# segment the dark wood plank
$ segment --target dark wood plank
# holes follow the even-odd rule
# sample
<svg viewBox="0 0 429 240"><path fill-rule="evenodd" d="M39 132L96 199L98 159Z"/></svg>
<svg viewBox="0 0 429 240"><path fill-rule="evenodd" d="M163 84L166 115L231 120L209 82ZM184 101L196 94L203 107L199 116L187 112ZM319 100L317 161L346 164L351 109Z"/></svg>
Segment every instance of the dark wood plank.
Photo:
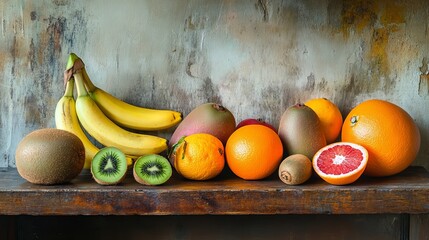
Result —
<svg viewBox="0 0 429 240"><path fill-rule="evenodd" d="M402 226L407 223L402 214L374 215L319 215L238 215L228 216L222 215L170 216L16 216L16 239L59 239L63 240L72 239L154 239L161 240L165 239L210 240L233 240L237 239L256 240L267 239L271 240L280 239L300 240L309 239L386 240L402 240Z"/></svg>
<svg viewBox="0 0 429 240"><path fill-rule="evenodd" d="M395 176L383 178L362 178L353 184L346 186L335 186L327 184L315 176L306 184L298 186L289 186L282 183L276 176L260 181L245 181L231 175L222 176L214 180L200 182L185 180L175 176L165 186L145 186L137 184L130 175L123 184L115 186L100 186L93 181L88 173L84 173L67 185L49 186L34 185L23 180L14 169L0 174L0 215L161 215L252 214L344 214L407 213L412 214L429 213L429 174L423 167L411 167L402 173Z"/></svg>
<svg viewBox="0 0 429 240"><path fill-rule="evenodd" d="M416 215L411 215L410 218L410 232L409 239L412 240L429 240L429 214L420 214Z"/></svg>

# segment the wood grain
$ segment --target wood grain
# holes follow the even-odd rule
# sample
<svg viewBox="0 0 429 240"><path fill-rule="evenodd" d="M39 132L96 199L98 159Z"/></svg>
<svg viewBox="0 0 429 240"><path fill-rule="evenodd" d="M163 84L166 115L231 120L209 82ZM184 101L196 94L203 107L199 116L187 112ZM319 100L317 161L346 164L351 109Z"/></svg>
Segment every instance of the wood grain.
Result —
<svg viewBox="0 0 429 240"><path fill-rule="evenodd" d="M274 176L268 179L259 181L245 181L231 175L224 175L215 180L199 182L185 180L175 176L164 186L144 186L137 183L129 175L122 185L112 186L100 186L94 182L89 174L82 174L70 184L54 186L42 186L29 183L23 179L13 170L0 174L0 215L158 215L224 215L263 214L370 214L405 213L412 214L429 213L429 174L423 167L411 167L402 173L391 177L381 178L363 178L351 185L345 186L335 186L327 184L315 176L306 184L298 186L287 186Z"/></svg>

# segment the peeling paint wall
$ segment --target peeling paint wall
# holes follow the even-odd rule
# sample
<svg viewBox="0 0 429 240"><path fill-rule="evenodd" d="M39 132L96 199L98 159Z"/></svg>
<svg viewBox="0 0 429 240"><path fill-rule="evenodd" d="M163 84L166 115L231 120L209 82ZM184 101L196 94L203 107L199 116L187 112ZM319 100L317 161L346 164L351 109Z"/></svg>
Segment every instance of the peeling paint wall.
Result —
<svg viewBox="0 0 429 240"><path fill-rule="evenodd" d="M418 124L422 135L422 149L414 165L421 165L429 169L429 118L427 114L429 99L429 6L426 0L394 1L387 0L373 1L362 0L350 1L329 0L281 1L258 0L250 1L215 0L205 1L190 0L160 1L102 1L62 0L20 1L6 0L0 2L0 167L14 167L14 151L21 138L32 130L43 127L54 127L54 111L56 103L63 93L62 77L68 54L73 51L84 60L91 78L98 86L131 103L147 107L176 109L186 114L199 104L210 101L220 102L234 113L238 121L250 117L262 117L276 126L284 110L294 103L316 97L327 97L339 105L344 117L353 106L368 98L381 98L395 103L410 113ZM167 137L171 132L158 133Z"/></svg>

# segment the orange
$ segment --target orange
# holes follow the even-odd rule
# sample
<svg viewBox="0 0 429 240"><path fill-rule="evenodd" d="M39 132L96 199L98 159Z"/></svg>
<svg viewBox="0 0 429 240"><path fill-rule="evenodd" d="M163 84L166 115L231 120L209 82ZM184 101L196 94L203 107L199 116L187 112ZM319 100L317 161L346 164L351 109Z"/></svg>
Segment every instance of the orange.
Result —
<svg viewBox="0 0 429 240"><path fill-rule="evenodd" d="M344 122L342 129L342 141L354 142L363 146L368 150L369 156L368 164L364 174L371 176L388 176L396 174L404 170L413 162L417 155L420 147L420 133L416 124L408 113L398 106L388 101L374 99L362 102L350 111Z"/></svg>
<svg viewBox="0 0 429 240"><path fill-rule="evenodd" d="M179 140L177 144L174 145L172 151L169 156L170 160L178 173L184 177L191 180L208 180L214 178L222 172L225 164L224 148L221 141L213 135L204 133L197 133L185 137Z"/></svg>
<svg viewBox="0 0 429 240"><path fill-rule="evenodd" d="M324 131L326 139L328 144L336 141L340 133L342 127L343 121L342 115L338 107L334 103L329 100L325 98L314 98L304 103L313 110L318 116L322 124L322 127Z"/></svg>
<svg viewBox="0 0 429 240"><path fill-rule="evenodd" d="M282 143L277 133L268 127L261 125L246 125L234 131L228 140L225 147L227 164L233 173L239 177L246 180L257 180L265 178L272 174L278 167L282 159L283 151Z"/></svg>
<svg viewBox="0 0 429 240"><path fill-rule="evenodd" d="M362 175L368 162L368 151L362 146L357 144L344 142L337 142L328 145L322 148L314 155L312 163L313 163L313 168L320 177L327 182L334 185L344 185L353 183Z"/></svg>

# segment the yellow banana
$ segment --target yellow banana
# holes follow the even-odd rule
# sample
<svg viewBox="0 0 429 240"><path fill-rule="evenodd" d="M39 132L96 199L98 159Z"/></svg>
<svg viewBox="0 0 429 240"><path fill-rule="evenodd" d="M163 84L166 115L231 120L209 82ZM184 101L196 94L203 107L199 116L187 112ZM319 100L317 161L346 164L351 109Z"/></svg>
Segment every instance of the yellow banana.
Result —
<svg viewBox="0 0 429 240"><path fill-rule="evenodd" d="M74 79L72 78L66 82L66 89L64 94L57 103L55 113L55 120L56 128L60 129L65 130L74 134L81 140L85 148L85 161L84 168L89 170L91 163L92 159L99 150L87 137L80 126L76 112L75 100L73 96Z"/></svg>
<svg viewBox="0 0 429 240"><path fill-rule="evenodd" d="M117 125L105 115L90 96L85 88L82 69L75 69L73 76L76 82L78 96L76 102L76 110L79 121L87 132L96 140L105 146L113 146L123 151L126 155L140 156L146 154L159 153L167 149L167 140L163 138L155 136L131 132L124 129Z"/></svg>
<svg viewBox="0 0 429 240"><path fill-rule="evenodd" d="M176 111L171 110L153 109L135 106L127 103L117 98L105 91L95 86L91 81L84 67L83 69L83 76L84 82L89 94L106 116L119 125L130 129L150 131L167 129L179 123L182 119L181 113Z"/></svg>
<svg viewBox="0 0 429 240"><path fill-rule="evenodd" d="M81 140L84 146L85 150L85 160L84 169L90 169L92 159L95 155L100 149L93 144L88 138L80 126L76 112L76 104L73 96L74 80L72 77L66 84L66 89L64 94L57 103L55 113L55 120L56 128L60 129L65 130L74 134ZM128 167L133 166L133 160L134 156L127 156L127 163Z"/></svg>

